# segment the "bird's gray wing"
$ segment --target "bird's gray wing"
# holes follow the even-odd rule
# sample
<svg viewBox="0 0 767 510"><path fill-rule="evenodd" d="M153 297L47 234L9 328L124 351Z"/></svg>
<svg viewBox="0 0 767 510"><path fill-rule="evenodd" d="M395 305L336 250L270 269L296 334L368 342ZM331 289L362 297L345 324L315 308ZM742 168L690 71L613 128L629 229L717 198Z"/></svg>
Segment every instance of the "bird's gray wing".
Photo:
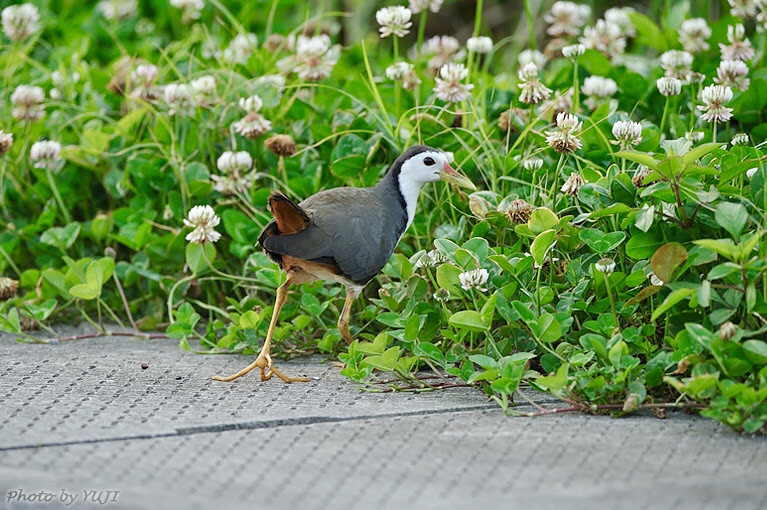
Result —
<svg viewBox="0 0 767 510"><path fill-rule="evenodd" d="M264 247L273 252L307 260L334 261L345 276L357 283L365 283L374 277L388 261L400 237L406 218L402 218L402 213L395 210L394 216L382 199L369 189L347 188L339 188L317 193L299 204L310 215L311 223L305 230L294 234L268 237L263 240Z"/></svg>

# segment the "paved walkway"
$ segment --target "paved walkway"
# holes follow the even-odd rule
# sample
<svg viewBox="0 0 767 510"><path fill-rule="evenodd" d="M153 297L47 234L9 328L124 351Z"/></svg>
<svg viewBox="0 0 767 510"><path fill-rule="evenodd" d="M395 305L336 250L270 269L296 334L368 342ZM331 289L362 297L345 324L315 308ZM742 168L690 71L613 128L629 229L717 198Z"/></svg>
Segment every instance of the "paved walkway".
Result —
<svg viewBox="0 0 767 510"><path fill-rule="evenodd" d="M365 392L338 374L338 369L316 357L280 364L288 374L319 377L315 382L287 385L275 380L261 384L256 373L230 384L208 380L211 375L237 371L253 357L196 355L179 350L174 341L110 337L53 345L22 345L0 334L0 508L70 508L157 509L423 509L476 508L483 504L505 509L767 509L767 442L764 438L740 437L712 421L673 412L664 421L648 416L615 419L574 414L529 418L508 418L476 389L460 388L421 394L385 394Z"/></svg>

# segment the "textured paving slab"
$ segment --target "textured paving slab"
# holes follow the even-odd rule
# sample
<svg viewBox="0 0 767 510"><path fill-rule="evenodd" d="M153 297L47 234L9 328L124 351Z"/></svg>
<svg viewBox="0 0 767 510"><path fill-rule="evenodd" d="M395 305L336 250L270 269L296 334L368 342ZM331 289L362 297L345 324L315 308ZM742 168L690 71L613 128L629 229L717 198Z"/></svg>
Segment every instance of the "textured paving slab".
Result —
<svg viewBox="0 0 767 510"><path fill-rule="evenodd" d="M239 356L200 356L180 351L173 342L104 338L54 346L22 345L0 336L0 508L64 508L62 492L78 498L68 508L188 509L451 508L491 505L506 509L762 509L767 507L767 440L738 436L714 422L674 412L665 421L646 416L617 419L570 414L531 419L506 417L478 392L464 388L423 394L371 394L339 376L336 368L313 359L283 364L286 372L320 377L309 384L260 383L256 375L228 385L207 380L211 374L235 372L251 359ZM14 490L29 496L43 491L52 495L49 502L8 501ZM90 499L101 496L104 505L83 501L87 490Z"/></svg>
<svg viewBox="0 0 767 510"><path fill-rule="evenodd" d="M57 345L21 344L6 339L0 341L0 359L6 360L0 371L0 448L55 444L87 438L93 440L171 434L227 428L266 426L283 423L304 423L358 417L493 407L481 393L469 388L415 395L408 393L385 394L360 391L359 385L341 376L337 368L316 358L276 362L287 374L317 377L316 382L285 384L276 379L261 384L257 370L230 384L209 380L212 375L234 373L254 360L253 356L215 356L197 355L183 351L171 340L140 341L123 337L112 337L69 342Z"/></svg>

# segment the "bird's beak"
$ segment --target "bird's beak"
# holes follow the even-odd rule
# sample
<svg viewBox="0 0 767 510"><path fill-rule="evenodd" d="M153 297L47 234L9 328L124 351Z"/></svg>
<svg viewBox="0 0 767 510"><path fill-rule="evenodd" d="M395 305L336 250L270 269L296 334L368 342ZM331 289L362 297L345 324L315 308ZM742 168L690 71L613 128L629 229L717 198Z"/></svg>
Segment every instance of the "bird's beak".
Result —
<svg viewBox="0 0 767 510"><path fill-rule="evenodd" d="M439 174L440 180L475 191L476 187L473 182L463 175L457 172L445 161L443 169Z"/></svg>

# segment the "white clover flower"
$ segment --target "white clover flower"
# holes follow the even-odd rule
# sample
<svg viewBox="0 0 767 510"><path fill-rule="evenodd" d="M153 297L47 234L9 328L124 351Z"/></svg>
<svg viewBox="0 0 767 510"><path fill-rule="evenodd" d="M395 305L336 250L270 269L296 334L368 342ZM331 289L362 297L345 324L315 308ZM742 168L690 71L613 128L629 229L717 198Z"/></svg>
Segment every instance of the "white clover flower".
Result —
<svg viewBox="0 0 767 510"><path fill-rule="evenodd" d="M691 142L696 143L702 141L705 136L705 132L701 131L690 131L685 133L685 138ZM675 211L673 204L669 204L670 208Z"/></svg>
<svg viewBox="0 0 767 510"><path fill-rule="evenodd" d="M749 138L748 134L744 133L738 133L733 136L731 142L732 146L744 146L749 144Z"/></svg>
<svg viewBox="0 0 767 510"><path fill-rule="evenodd" d="M426 10L427 9L434 13L438 13L444 0L409 0L409 6L410 10L415 14Z"/></svg>
<svg viewBox="0 0 767 510"><path fill-rule="evenodd" d="M574 3L569 1L557 1L552 6L550 11L544 15L544 20L550 25L547 29L547 33L554 37L560 37L564 38L577 36L580 32L580 28L585 24L591 13L590 9L587 5Z"/></svg>
<svg viewBox="0 0 767 510"><path fill-rule="evenodd" d="M493 42L490 37L482 36L477 37L472 37L468 39L466 44L467 48L470 52L481 54L486 54L491 52L493 47Z"/></svg>
<svg viewBox="0 0 767 510"><path fill-rule="evenodd" d="M216 93L216 80L214 76L210 75L204 75L191 81L190 84L192 90L195 95L202 96L214 96Z"/></svg>
<svg viewBox="0 0 767 510"><path fill-rule="evenodd" d="M705 20L701 18L696 18L683 21L679 30L679 40L685 50L693 54L699 53L708 50L709 46L706 40L710 37L712 33L710 28Z"/></svg>
<svg viewBox="0 0 767 510"><path fill-rule="evenodd" d="M561 188L560 191L565 194L570 196L577 197L578 193L580 189L584 183L582 176L577 171L570 174L568 178Z"/></svg>
<svg viewBox="0 0 767 510"><path fill-rule="evenodd" d="M387 67L385 71L386 77L394 81L400 81L404 80L405 76L413 69L413 65L409 63L401 61L393 64Z"/></svg>
<svg viewBox="0 0 767 510"><path fill-rule="evenodd" d="M660 279L655 273L651 271L649 277L651 285L656 286L663 286L664 284L663 280Z"/></svg>
<svg viewBox="0 0 767 510"><path fill-rule="evenodd" d="M272 124L271 120L267 119L261 114L257 112L250 112L240 120L233 123L232 126L237 133L250 140L253 140L272 129Z"/></svg>
<svg viewBox="0 0 767 510"><path fill-rule="evenodd" d="M15 5L11 5L3 9L1 14L2 20L3 31L12 41L17 42L27 38L36 33L40 30L39 23L40 16L37 7L29 3Z"/></svg>
<svg viewBox="0 0 767 510"><path fill-rule="evenodd" d="M183 11L182 18L182 23L188 23L201 17L201 12L205 5L204 0L169 0L170 5Z"/></svg>
<svg viewBox="0 0 767 510"><path fill-rule="evenodd" d="M684 83L689 83L692 73L691 68L693 61L693 55L686 51L674 50L670 50L660 55L660 64L665 72L665 76L677 78Z"/></svg>
<svg viewBox="0 0 767 510"><path fill-rule="evenodd" d="M30 159L35 162L33 167L52 170L56 169L61 158L60 158L59 154L62 148L60 142L45 140L34 142L30 150Z"/></svg>
<svg viewBox="0 0 767 510"><path fill-rule="evenodd" d="M522 165L526 170L534 172L541 169L543 165L543 161L540 157L533 156L523 160Z"/></svg>
<svg viewBox="0 0 767 510"><path fill-rule="evenodd" d="M702 113L701 118L706 121L720 123L728 121L732 116L733 109L724 106L723 104L733 99L733 93L730 87L719 85L709 85L702 90L701 95L701 99L704 104L696 106Z"/></svg>
<svg viewBox="0 0 767 510"><path fill-rule="evenodd" d="M717 77L713 79L715 83L744 91L748 89L750 82L748 77L749 69L746 63L740 60L722 60L717 69Z"/></svg>
<svg viewBox="0 0 767 510"><path fill-rule="evenodd" d="M159 72L157 66L150 64L140 64L131 74L131 79L134 83L134 85L141 85L153 82L156 78Z"/></svg>
<svg viewBox="0 0 767 510"><path fill-rule="evenodd" d="M440 69L447 63L461 60L464 56L464 52L461 49L460 42L454 37L445 35L443 36L435 36L425 41L422 47L422 54L433 55L428 62L428 68L433 74L438 74Z"/></svg>
<svg viewBox="0 0 767 510"><path fill-rule="evenodd" d="M614 272L616 265L614 260L606 257L599 260L595 265L596 270L605 274L605 276L608 276Z"/></svg>
<svg viewBox="0 0 767 510"><path fill-rule="evenodd" d="M575 115L569 113L561 112L556 116L557 129L553 131L546 131L547 138L546 139L547 144L557 152L566 153L573 152L581 147L581 140L573 133L580 130L582 123Z"/></svg>
<svg viewBox="0 0 767 510"><path fill-rule="evenodd" d="M137 0L103 0L97 4L96 9L103 15L105 19L114 21L123 20L136 16L138 12L138 4Z"/></svg>
<svg viewBox="0 0 767 510"><path fill-rule="evenodd" d="M255 112L259 112L263 105L262 99L257 95L252 95L246 98L240 98L238 103L240 108L246 112L250 113Z"/></svg>
<svg viewBox="0 0 767 510"><path fill-rule="evenodd" d="M727 0L731 8L731 14L742 19L750 19L756 17L757 13L757 9L759 6L759 0Z"/></svg>
<svg viewBox="0 0 767 510"><path fill-rule="evenodd" d="M599 19L594 27L585 27L584 34L579 40L587 49L594 49L602 53L610 60L614 60L622 55L625 51L626 41L619 26Z"/></svg>
<svg viewBox="0 0 767 510"><path fill-rule="evenodd" d="M412 24L410 20L413 12L408 8L401 6L393 6L380 9L376 12L376 20L380 26L379 30L381 39L393 35L397 37L403 37L409 33L409 29Z"/></svg>
<svg viewBox="0 0 767 510"><path fill-rule="evenodd" d="M221 234L215 231L215 227L220 223L220 219L216 214L213 208L208 205L199 205L193 207L188 214L187 218L182 219L185 226L195 228L185 238L187 241L198 244L204 244L210 242L215 243L220 239Z"/></svg>
<svg viewBox="0 0 767 510"><path fill-rule="evenodd" d="M449 63L440 68L439 75L435 80L436 84L434 91L437 98L446 102L460 102L470 98L470 90L474 88L474 84L464 84L460 82L467 77L469 72L467 68L461 63Z"/></svg>
<svg viewBox="0 0 767 510"><path fill-rule="evenodd" d="M15 120L25 120L30 122L38 120L44 116L42 104L45 98L45 94L42 88L38 86L18 85L14 90L10 98L13 106L12 115Z"/></svg>
<svg viewBox="0 0 767 510"><path fill-rule="evenodd" d="M722 58L726 60L738 60L747 61L753 58L755 51L749 39L745 35L745 27L741 24L737 24L728 26L728 33L727 37L730 44L726 45L722 43L719 43Z"/></svg>
<svg viewBox="0 0 767 510"><path fill-rule="evenodd" d="M274 88L281 92L285 88L286 84L286 79L284 75L278 74L267 74L269 75L264 75L256 79L254 82L255 85L262 85Z"/></svg>
<svg viewBox="0 0 767 510"><path fill-rule="evenodd" d="M608 24L612 24L618 26L625 37L630 38L636 37L637 34L636 29L633 24L630 17L631 13L635 12L633 8L629 7L614 7L609 9L605 12L603 17Z"/></svg>
<svg viewBox="0 0 767 510"><path fill-rule="evenodd" d="M284 58L277 62L277 66L282 72L287 73L291 72L297 74L300 79L316 82L327 78L340 57L340 45L331 46L331 40L325 33L317 36L309 37L299 35L295 43L296 51L295 55Z"/></svg>
<svg viewBox="0 0 767 510"><path fill-rule="evenodd" d="M746 171L746 175L748 179L752 179L758 170L758 167L754 167L754 168L749 169Z"/></svg>
<svg viewBox="0 0 767 510"><path fill-rule="evenodd" d="M396 62L386 68L385 73L388 78L394 81L401 83L406 90L413 90L422 82L415 73L413 64L405 62Z"/></svg>
<svg viewBox="0 0 767 510"><path fill-rule="evenodd" d="M131 72L130 79L130 97L136 98L147 101L152 102L156 101L159 97L161 93L160 87L155 86L154 82L159 72L157 66L150 64L143 64L138 66Z"/></svg>
<svg viewBox="0 0 767 510"><path fill-rule="evenodd" d="M0 156L5 155L11 148L13 144L13 137L12 133L7 133L3 130L0 129Z"/></svg>
<svg viewBox="0 0 767 510"><path fill-rule="evenodd" d="M424 42L422 48L422 53L427 54L456 54L460 49L460 43L456 38L448 35L444 35L442 36L433 36Z"/></svg>
<svg viewBox="0 0 767 510"><path fill-rule="evenodd" d="M483 268L459 273L459 280L463 289L466 290L476 289L483 292L487 290L487 288L483 287L487 282L489 278L489 274L487 270Z"/></svg>
<svg viewBox="0 0 767 510"><path fill-rule="evenodd" d="M617 91L617 85L615 81L609 78L598 76L590 76L585 79L581 90L587 97L585 104L592 110L609 100Z"/></svg>
<svg viewBox="0 0 767 510"><path fill-rule="evenodd" d="M163 89L163 98L165 102L169 107L169 114L172 115L183 112L184 109L189 108L192 104L192 92L190 86L184 83L176 84L172 83L167 85Z"/></svg>
<svg viewBox="0 0 767 510"><path fill-rule="evenodd" d="M416 261L415 266L416 268L427 267L434 267L438 265L447 261L447 257L437 250L433 249L425 253Z"/></svg>
<svg viewBox="0 0 767 510"><path fill-rule="evenodd" d="M569 45L562 48L562 55L566 58L573 59L582 56L585 52L586 48L583 44L577 43L578 44Z"/></svg>
<svg viewBox="0 0 767 510"><path fill-rule="evenodd" d="M540 82L538 78L538 68L534 63L530 62L519 71L518 76L521 82L518 86L522 89L520 96L520 101L529 105L534 105L539 103L544 100L548 99L552 91Z"/></svg>
<svg viewBox="0 0 767 510"><path fill-rule="evenodd" d="M657 80L656 85L659 91L662 95L666 97L680 95L682 86L682 81L676 78L672 77L663 77Z"/></svg>
<svg viewBox="0 0 767 510"><path fill-rule="evenodd" d="M246 63L251 54L257 46L258 42L257 36L253 33L243 34L245 33L240 33L231 40L229 46L223 51L222 58L226 61L231 63L242 64Z"/></svg>
<svg viewBox="0 0 767 510"><path fill-rule="evenodd" d="M240 151L236 152L230 151L226 151L221 154L217 160L217 166L220 171L225 173L244 172L251 169L253 164L253 160L249 153L245 151Z"/></svg>
<svg viewBox="0 0 767 510"><path fill-rule="evenodd" d="M610 142L613 144L619 145L622 150L626 150L642 142L642 127L640 123L631 121L617 121L612 128L612 134L617 139Z"/></svg>
<svg viewBox="0 0 767 510"><path fill-rule="evenodd" d="M443 303L449 300L450 298L450 291L446 289L439 289L433 294L433 298L437 301Z"/></svg>
<svg viewBox="0 0 767 510"><path fill-rule="evenodd" d="M547 60L545 55L541 52L537 50L526 49L519 53L517 59L521 68L532 62L538 67L541 68L545 66Z"/></svg>
<svg viewBox="0 0 767 510"><path fill-rule="evenodd" d="M253 172L243 175L237 174L211 175L211 180L215 183L214 190L225 196L230 196L238 194L246 194L252 186L255 176Z"/></svg>

